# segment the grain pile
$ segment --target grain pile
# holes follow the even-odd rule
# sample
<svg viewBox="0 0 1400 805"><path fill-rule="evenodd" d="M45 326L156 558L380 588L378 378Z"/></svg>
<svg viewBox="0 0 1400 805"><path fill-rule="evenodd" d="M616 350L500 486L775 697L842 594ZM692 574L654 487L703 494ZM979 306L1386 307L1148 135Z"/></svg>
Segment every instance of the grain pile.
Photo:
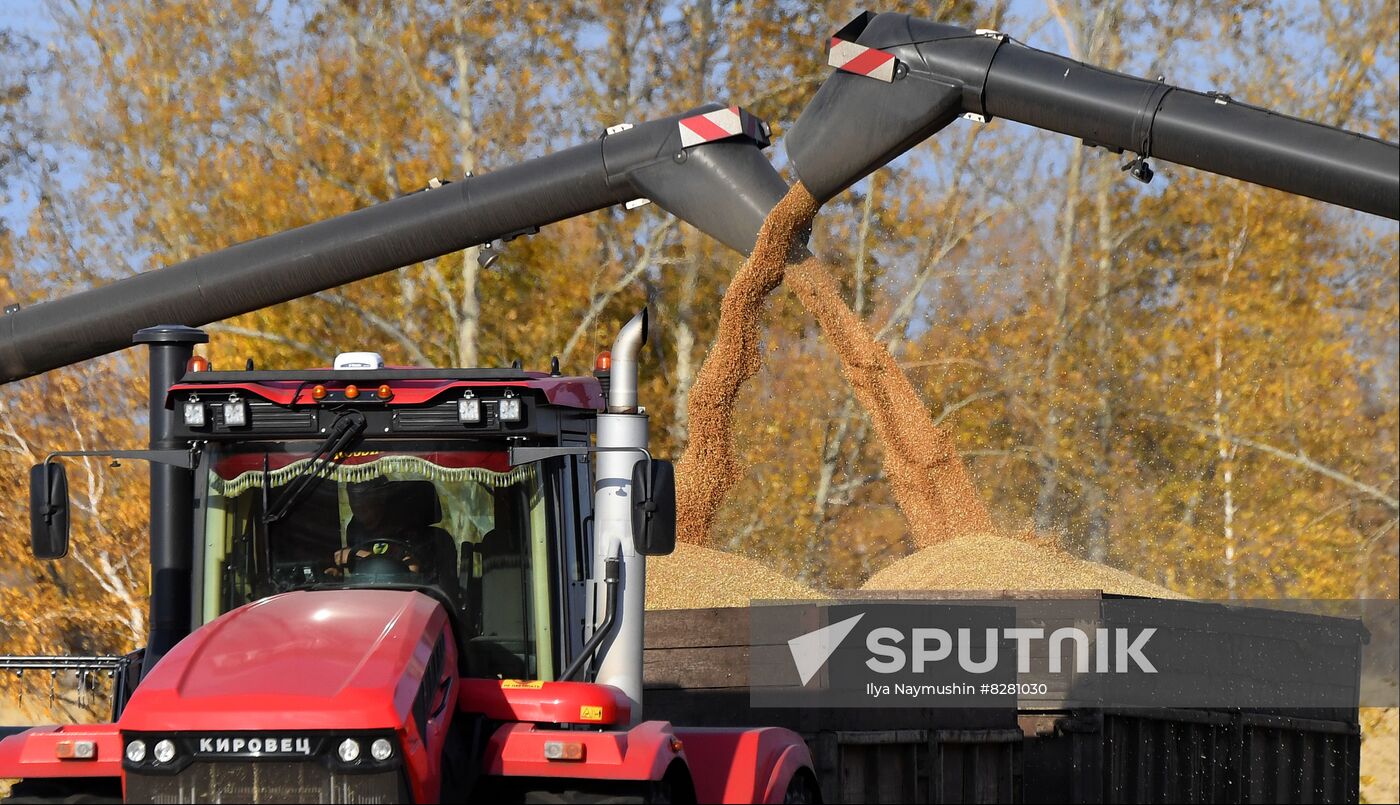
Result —
<svg viewBox="0 0 1400 805"><path fill-rule="evenodd" d="M678 544L672 555L652 557L647 560L646 609L676 609L722 607L747 607L753 599L785 600L809 600L823 598L817 592L768 568L756 561L737 555L688 544Z"/></svg>
<svg viewBox="0 0 1400 805"><path fill-rule="evenodd" d="M787 270L786 282L817 322L840 358L844 374L869 417L883 447L885 472L916 546L924 547L964 534L991 531L991 518L965 467L949 432L935 425L917 392L884 346L876 340L861 318L847 305L831 272L813 257Z"/></svg>
<svg viewBox="0 0 1400 805"><path fill-rule="evenodd" d="M872 576L861 588L868 590L1099 590L1106 593L1178 599L1182 596L1166 588L1118 569L1077 558L1048 544L1036 544L1025 539L981 533L960 536L923 549L895 561Z"/></svg>
<svg viewBox="0 0 1400 805"><path fill-rule="evenodd" d="M742 384L760 370L759 340L761 319L768 295L782 282L786 266L803 251L802 242L819 205L799 182L770 212L758 236L754 251L735 275L724 295L715 341L696 376L688 397L689 438L676 470L677 539L697 546L705 541L720 504L743 472L733 449L733 409Z"/></svg>

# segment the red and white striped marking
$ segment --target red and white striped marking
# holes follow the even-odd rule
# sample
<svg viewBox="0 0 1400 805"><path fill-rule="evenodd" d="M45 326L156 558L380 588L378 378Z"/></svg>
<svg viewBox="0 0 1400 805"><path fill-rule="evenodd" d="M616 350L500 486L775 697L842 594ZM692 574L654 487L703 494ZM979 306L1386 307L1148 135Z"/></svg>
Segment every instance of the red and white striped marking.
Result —
<svg viewBox="0 0 1400 805"><path fill-rule="evenodd" d="M883 51L863 46L853 42L832 37L828 64L844 71L874 78L888 83L893 81L897 57Z"/></svg>
<svg viewBox="0 0 1400 805"><path fill-rule="evenodd" d="M765 136L760 121L736 105L723 109L681 119L679 123L682 147L687 147L740 135L747 135L756 140L763 140Z"/></svg>

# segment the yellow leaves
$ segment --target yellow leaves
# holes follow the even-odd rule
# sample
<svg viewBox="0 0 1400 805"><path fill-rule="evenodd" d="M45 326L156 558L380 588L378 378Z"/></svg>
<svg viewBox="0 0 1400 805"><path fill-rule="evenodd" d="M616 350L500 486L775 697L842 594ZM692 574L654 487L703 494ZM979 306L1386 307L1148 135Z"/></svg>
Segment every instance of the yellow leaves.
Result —
<svg viewBox="0 0 1400 805"><path fill-rule="evenodd" d="M1117 181L1119 157L1089 151L1071 239L1067 320L1060 321L1051 296L1058 235L1051 225L1067 196L1061 160L1040 160L1055 137L1005 125L957 126L877 178L863 272L864 312L875 327L886 323L925 266L933 269L909 322L891 334L930 411L960 407L947 419L1001 521L1030 521L1050 466L1060 485L1056 524L1078 540L1094 514L1084 499L1091 480L1106 494L1113 562L1190 592L1220 593L1223 471L1215 439L1180 427L1211 423L1217 393L1230 431L1295 450L1378 484L1393 483L1396 402L1368 385L1387 354L1360 341L1395 339L1395 228L1346 222L1317 203L1167 165L1149 190ZM595 124L642 120L715 98L754 105L780 132L793 122L828 69L820 56L825 36L854 11L848 2L815 6L748 0L705 20L694 3L671 26L612 3L328 4L301 30L253 13L256 3L90 3L66 78L84 114L73 145L91 156L85 180L105 193L84 213L117 226L81 235L96 265L145 267L317 220L458 176L468 160L481 172L597 137ZM208 352L220 366L316 366L344 344L376 349L395 361L453 361L465 304L479 303L479 363L540 368L574 336L584 313L636 263L658 214L650 211L589 215L510 243L501 262L470 285L462 254L235 319L244 336L217 332ZM798 307L779 297L770 311L764 374L745 391L739 438L750 473L721 515L724 540L822 584L853 585L903 548L903 525L878 474L880 455L859 412L843 414L844 382ZM1332 593L1374 572L1345 564L1376 526L1371 509L1321 516L1350 499L1339 486L1244 449L1232 459L1246 592ZM713 310L737 260L684 229L668 236L654 267L611 297L578 337L564 369L582 372L630 311L649 302L658 325L643 384L659 455L675 455L685 436L676 419L685 362L698 363L713 331ZM828 205L813 237L818 253L838 259L844 291L854 296L863 185ZM144 521L137 480L123 479L111 526L139 552ZM131 407L79 412L87 433L138 435ZM1104 213L1114 243L1096 241L1095 169L1114 174ZM86 278L68 265L14 296L45 295ZM37 216L24 247L61 255L63 241ZM50 421L35 425L35 443L71 444L72 434ZM990 7L955 2L943 18L987 20ZM817 500L829 445L843 427L823 506ZM1224 30L1277 10L1227 10ZM6 465L10 501L23 499L19 465ZM43 412L46 397L30 390L14 410ZM1123 37L1150 42L1165 29L1124 27ZM938 242L987 219L936 259ZM1109 273L1102 309L1096 280L1101 256ZM1269 84L1294 85L1298 76L1263 70ZM471 65L461 74L454 54L465 40ZM83 399L85 385L64 374L65 390ZM1356 52L1364 69L1377 59L1371 45ZM1215 367L1214 336L1221 337L1223 366ZM91 590L83 605L111 605Z"/></svg>
<svg viewBox="0 0 1400 805"><path fill-rule="evenodd" d="M4 612L5 653L125 652L136 646L144 628L130 617L133 605L138 619L145 607L145 562L144 503L146 474L141 464L110 470L102 460L67 459L74 512L70 559L45 563L30 558L26 529L17 525L26 522L28 464L52 450L90 446L130 447L141 443L132 417L141 393L123 394L128 385L117 380L131 370L123 360L108 358L77 370L68 370L10 385L0 406L0 429L6 450L0 457L0 523L9 524L0 534L5 562L0 568L0 612Z"/></svg>

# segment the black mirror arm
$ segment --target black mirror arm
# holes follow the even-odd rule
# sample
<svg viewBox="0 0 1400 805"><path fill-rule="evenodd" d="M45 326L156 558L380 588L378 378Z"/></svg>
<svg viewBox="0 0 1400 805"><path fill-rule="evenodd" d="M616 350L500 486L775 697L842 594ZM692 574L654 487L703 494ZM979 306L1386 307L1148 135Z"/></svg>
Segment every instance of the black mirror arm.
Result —
<svg viewBox="0 0 1400 805"><path fill-rule="evenodd" d="M47 465L52 463L53 459L63 457L97 457L138 460L143 460L172 466L184 469L193 469L198 459L199 446L193 446L187 450L156 450L150 449L128 450L90 450L56 451L46 455L43 464Z"/></svg>
<svg viewBox="0 0 1400 805"><path fill-rule="evenodd" d="M653 457L647 448L639 447L606 447L584 446L539 447L510 446L508 450L508 462L512 468L520 465L553 458L568 456L584 456L595 453L614 452L626 452L641 453L643 462L647 465L646 478L650 478Z"/></svg>
<svg viewBox="0 0 1400 805"><path fill-rule="evenodd" d="M57 457L96 457L137 460L142 460L170 465L184 469L193 469L198 459L198 446L192 446L187 450L159 450L147 449L125 450L74 450L49 452L43 462L47 478L48 468ZM52 497L52 487L46 483L44 490L44 516L47 521L57 510Z"/></svg>

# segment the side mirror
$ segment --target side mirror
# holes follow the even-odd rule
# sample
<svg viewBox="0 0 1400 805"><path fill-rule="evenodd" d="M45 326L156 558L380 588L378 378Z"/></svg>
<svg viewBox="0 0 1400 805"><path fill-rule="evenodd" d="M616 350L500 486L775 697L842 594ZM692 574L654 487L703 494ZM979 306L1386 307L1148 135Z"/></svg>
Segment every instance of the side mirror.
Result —
<svg viewBox="0 0 1400 805"><path fill-rule="evenodd" d="M39 559L58 559L67 555L69 540L69 512L68 489L65 467L61 464L51 461L32 466L30 474L30 499L31 545L33 554Z"/></svg>
<svg viewBox="0 0 1400 805"><path fill-rule="evenodd" d="M655 459L649 461L638 461L634 466L632 476L632 523L635 547L639 554L647 556L669 555L674 551L676 540L676 509L674 467L670 461ZM650 477L646 476L650 466Z"/></svg>

